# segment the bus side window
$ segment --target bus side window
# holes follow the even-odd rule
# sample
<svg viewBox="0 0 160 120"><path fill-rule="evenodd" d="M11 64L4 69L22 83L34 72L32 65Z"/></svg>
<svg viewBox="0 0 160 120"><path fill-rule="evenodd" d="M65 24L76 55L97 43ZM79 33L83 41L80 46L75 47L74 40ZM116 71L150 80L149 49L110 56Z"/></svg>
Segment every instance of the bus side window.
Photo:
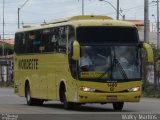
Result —
<svg viewBox="0 0 160 120"><path fill-rule="evenodd" d="M51 28L50 31L50 48L51 50L50 51L54 52L58 52L58 29L56 28Z"/></svg>
<svg viewBox="0 0 160 120"><path fill-rule="evenodd" d="M26 37L28 37L27 44L27 53L38 53L39 52L39 48L41 39L41 36L40 31L30 31L32 32L28 32L28 36Z"/></svg>
<svg viewBox="0 0 160 120"><path fill-rule="evenodd" d="M42 37L41 44L39 49L40 49L40 52L51 52L50 45L50 29L44 29L42 32ZM43 50L41 49L40 48L45 48Z"/></svg>
<svg viewBox="0 0 160 120"><path fill-rule="evenodd" d="M70 58L71 56L72 48L72 44L75 39L75 35L74 28L70 26L69 26L68 39L68 54Z"/></svg>
<svg viewBox="0 0 160 120"><path fill-rule="evenodd" d="M17 33L15 36L15 51L17 54L21 54L26 52L25 49L26 40L25 37L25 33Z"/></svg>
<svg viewBox="0 0 160 120"><path fill-rule="evenodd" d="M41 41L41 32L42 31L39 30L35 31L36 36L35 41L33 41L32 45L33 43L33 48L34 52L33 50L34 53L39 53L40 52L39 49Z"/></svg>
<svg viewBox="0 0 160 120"><path fill-rule="evenodd" d="M66 53L66 49L67 37L67 30L65 26L61 27L59 27L58 32L58 38L59 52L62 53Z"/></svg>
<svg viewBox="0 0 160 120"><path fill-rule="evenodd" d="M32 40L36 39L35 38L35 36L33 32L28 32L27 35L26 39L27 37L26 50L27 48L27 53L32 53L33 46L32 45Z"/></svg>

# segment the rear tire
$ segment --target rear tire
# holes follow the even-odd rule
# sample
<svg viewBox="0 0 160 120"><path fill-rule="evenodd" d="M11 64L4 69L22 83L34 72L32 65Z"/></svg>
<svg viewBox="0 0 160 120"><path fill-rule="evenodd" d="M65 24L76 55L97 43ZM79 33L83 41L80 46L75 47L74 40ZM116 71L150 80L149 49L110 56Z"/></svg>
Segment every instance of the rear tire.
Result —
<svg viewBox="0 0 160 120"><path fill-rule="evenodd" d="M113 109L117 111L121 111L123 109L124 103L125 102L115 102L117 103L113 103Z"/></svg>
<svg viewBox="0 0 160 120"><path fill-rule="evenodd" d="M25 89L25 93L26 101L29 106L36 105L42 105L44 101L40 99L38 99L32 98L30 92L31 94L30 90L30 86L31 85L27 84Z"/></svg>

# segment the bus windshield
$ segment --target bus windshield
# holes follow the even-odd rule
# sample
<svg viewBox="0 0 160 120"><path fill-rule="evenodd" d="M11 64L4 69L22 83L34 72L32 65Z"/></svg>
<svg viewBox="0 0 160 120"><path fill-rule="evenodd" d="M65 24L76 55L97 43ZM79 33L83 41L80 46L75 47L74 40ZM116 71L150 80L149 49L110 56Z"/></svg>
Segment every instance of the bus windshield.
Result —
<svg viewBox="0 0 160 120"><path fill-rule="evenodd" d="M110 46L100 45L102 46L96 45L98 46L93 45L95 46L81 46L81 57L78 63L79 65L78 71L79 75L79 79L84 80L93 80L100 81L100 80L104 81L108 80L109 81L117 81L117 80L121 81L136 80L140 80L141 74L141 72L140 67L141 67L139 51L137 46L119 46L121 45Z"/></svg>

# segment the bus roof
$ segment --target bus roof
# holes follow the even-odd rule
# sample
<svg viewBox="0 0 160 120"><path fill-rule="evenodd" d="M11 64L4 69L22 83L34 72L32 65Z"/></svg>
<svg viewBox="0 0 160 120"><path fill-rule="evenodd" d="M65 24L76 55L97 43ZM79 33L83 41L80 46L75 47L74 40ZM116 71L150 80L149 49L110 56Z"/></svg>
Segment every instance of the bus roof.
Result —
<svg viewBox="0 0 160 120"><path fill-rule="evenodd" d="M70 25L77 26L135 26L135 25L129 22L117 20L113 20L111 17L105 16L99 16L95 15L97 16L90 15L92 16L86 15L84 16L75 16L63 19L60 19L51 21L44 23L39 26L22 26L24 27L20 29L16 32L19 32L30 31L39 29L48 28L56 26Z"/></svg>
<svg viewBox="0 0 160 120"><path fill-rule="evenodd" d="M105 16L90 16L84 15L86 16L75 16L64 19L54 20L47 23L52 24L54 24L59 23L72 21L83 20L104 20L113 19L111 17Z"/></svg>

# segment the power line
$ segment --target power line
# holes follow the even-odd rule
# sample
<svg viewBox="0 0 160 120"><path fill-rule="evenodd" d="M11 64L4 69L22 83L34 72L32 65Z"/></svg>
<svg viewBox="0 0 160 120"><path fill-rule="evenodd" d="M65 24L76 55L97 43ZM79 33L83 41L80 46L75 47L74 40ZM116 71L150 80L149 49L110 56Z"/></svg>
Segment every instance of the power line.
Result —
<svg viewBox="0 0 160 120"><path fill-rule="evenodd" d="M131 7L133 8L128 8L121 10L124 12L129 12L134 9L144 9L144 5L139 5L141 6ZM115 12L110 12L102 15L107 15L105 14L110 15L115 14ZM154 5L149 5L149 7L152 7L156 5ZM149 4L151 4L150 2ZM94 8L94 10L95 10L95 9Z"/></svg>
<svg viewBox="0 0 160 120"><path fill-rule="evenodd" d="M16 35L13 33L6 33L3 35ZM1 32L0 34L1 36Z"/></svg>
<svg viewBox="0 0 160 120"><path fill-rule="evenodd" d="M80 8L82 7L80 6L78 7L64 11L61 11L53 13L48 13L54 15L62 13L66 12L64 13L69 12L74 12L72 11ZM139 5L141 6L138 6L130 8L123 9L123 12L127 12L133 9L143 9L144 5ZM39 2L35 3L33 4L42 4L47 3L45 4L53 3L53 1L49 1L45 2L41 2L37 3ZM86 6L89 6L91 4L86 4ZM32 24L38 24L36 23L29 23ZM148 4L153 4L152 2ZM71 0L68 2L72 1L74 0ZM33 13L33 11L30 12ZM92 1L91 3L93 3ZM152 6L153 6L154 5L152 5ZM110 12L110 14L111 14L111 13ZM40 22L39 21L39 23L40 23ZM6 24L7 24L7 23L6 22ZM27 24L28 24L28 23L27 22Z"/></svg>
<svg viewBox="0 0 160 120"><path fill-rule="evenodd" d="M123 11L127 12L133 9L144 9L144 5L140 5L138 6L137 6L130 8L123 9ZM152 7L156 5L154 5L149 5L149 7ZM148 4L153 4L151 3L150 3Z"/></svg>
<svg viewBox="0 0 160 120"><path fill-rule="evenodd" d="M76 10L81 8L82 7L79 3L79 6L68 10L55 12L56 13L45 13L49 15L52 14L53 15L62 13L66 12L64 13L69 12L73 12L73 10ZM90 5L94 3L95 2L90 2L90 3L85 5L85 7ZM29 11L27 12L33 13L33 11Z"/></svg>

